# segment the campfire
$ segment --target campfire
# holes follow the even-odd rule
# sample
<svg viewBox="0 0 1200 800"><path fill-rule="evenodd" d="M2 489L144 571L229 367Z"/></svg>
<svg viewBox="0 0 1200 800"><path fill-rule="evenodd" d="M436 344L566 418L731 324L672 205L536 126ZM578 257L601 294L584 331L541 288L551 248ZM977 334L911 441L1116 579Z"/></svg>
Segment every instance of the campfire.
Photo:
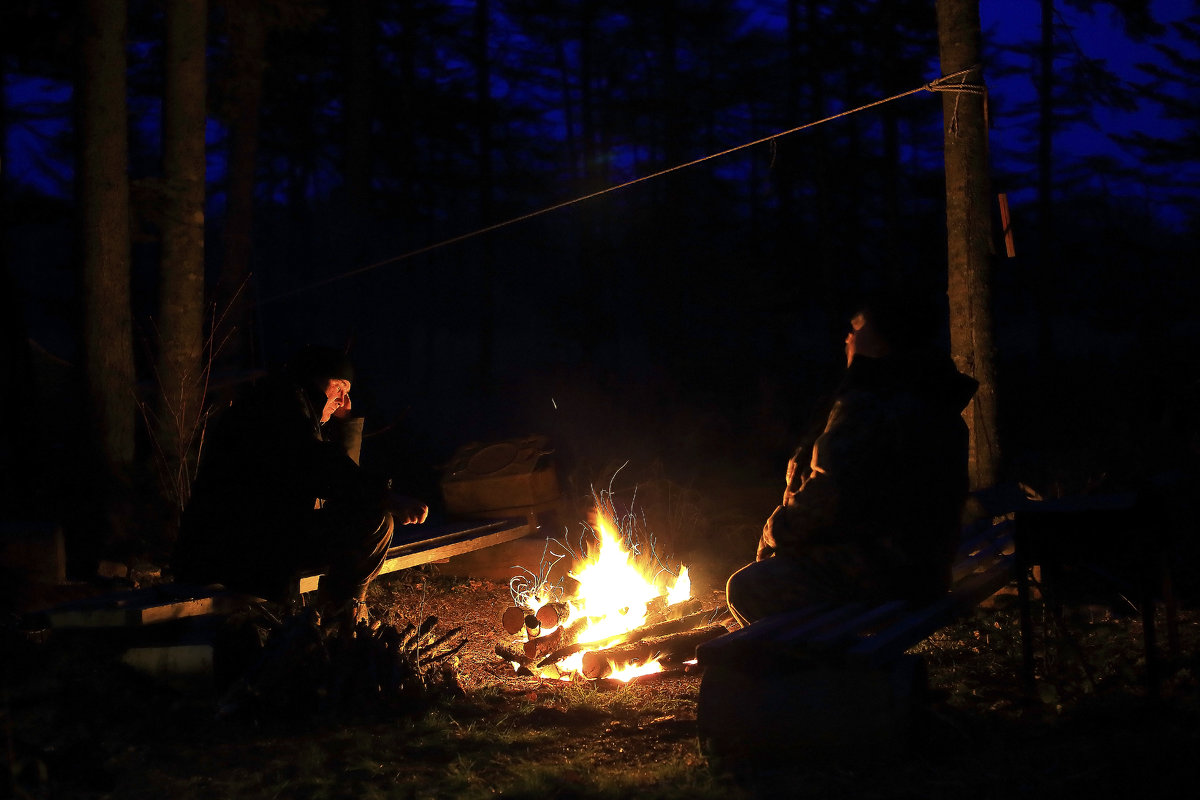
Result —
<svg viewBox="0 0 1200 800"><path fill-rule="evenodd" d="M694 659L696 646L728 631L723 623L729 616L726 608L705 610L691 594L691 582L685 565L672 570L656 551L653 538L635 514L618 515L610 493L597 494L596 511L577 547L548 538L539 571L524 569L509 583L514 604L501 615L501 627L509 638L499 642L494 650L521 674L566 681L607 679L626 681L648 674L682 670ZM550 578L554 566L567 557L574 566L557 583Z"/></svg>

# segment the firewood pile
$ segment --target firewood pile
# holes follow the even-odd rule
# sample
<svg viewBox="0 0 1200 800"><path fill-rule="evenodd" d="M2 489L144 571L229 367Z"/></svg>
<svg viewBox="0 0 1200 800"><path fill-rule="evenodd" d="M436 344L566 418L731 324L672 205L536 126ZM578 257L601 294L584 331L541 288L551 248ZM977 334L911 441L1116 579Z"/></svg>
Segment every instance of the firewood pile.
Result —
<svg viewBox="0 0 1200 800"><path fill-rule="evenodd" d="M648 604L645 623L631 630L600 638L590 638L585 631L597 619L584 616L572 618L570 604L558 602L545 604L536 610L514 606L508 608L501 616L501 628L510 637L496 642L495 654L513 664L518 675L567 680L578 678L589 680L606 679L632 668L658 663L664 673L683 672L686 664L694 660L696 647L700 644L728 632L726 624L732 617L724 606L704 611L700 600L690 599L667 606L665 597L659 596Z"/></svg>
<svg viewBox="0 0 1200 800"><path fill-rule="evenodd" d="M459 626L439 634L437 617L429 616L418 625L408 622L394 625L362 621L353 627L322 626L319 614L313 608L302 608L286 616L277 616L265 607L257 607L248 617L232 622L224 634L224 646L217 649L216 661L233 662L213 664L219 681L228 684L218 703L218 716L287 717L405 714L422 711L440 697L463 694L455 656L466 643Z"/></svg>

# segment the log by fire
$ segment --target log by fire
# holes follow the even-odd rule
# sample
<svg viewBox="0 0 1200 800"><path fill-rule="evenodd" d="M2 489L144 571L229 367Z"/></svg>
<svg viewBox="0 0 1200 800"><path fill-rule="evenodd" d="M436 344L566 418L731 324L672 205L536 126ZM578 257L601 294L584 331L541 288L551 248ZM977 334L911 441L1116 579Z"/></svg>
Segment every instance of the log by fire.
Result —
<svg viewBox="0 0 1200 800"><path fill-rule="evenodd" d="M495 652L521 673L546 678L627 680L638 675L660 671L666 662L677 666L695 657L696 646L727 631L722 622L731 618L726 608L704 611L701 602L691 597L687 568L681 564L677 572L666 568L649 547L643 551L601 506L595 527L596 541L589 549L581 567L570 574L572 594L565 597L536 576L513 591L515 603L501 615L501 628L512 638L497 644Z"/></svg>
<svg viewBox="0 0 1200 800"><path fill-rule="evenodd" d="M604 678L631 666L639 666L653 661L679 663L695 658L696 646L728 632L724 624L716 624L664 636L650 637L622 645L583 652L581 671L585 678L594 679Z"/></svg>

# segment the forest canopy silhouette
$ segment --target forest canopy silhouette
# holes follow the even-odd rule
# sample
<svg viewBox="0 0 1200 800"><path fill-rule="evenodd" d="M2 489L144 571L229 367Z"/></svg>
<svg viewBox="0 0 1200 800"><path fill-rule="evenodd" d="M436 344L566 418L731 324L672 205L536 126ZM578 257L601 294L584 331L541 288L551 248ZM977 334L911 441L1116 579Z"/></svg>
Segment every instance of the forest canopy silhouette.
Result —
<svg viewBox="0 0 1200 800"><path fill-rule="evenodd" d="M717 446L755 475L789 447L788 434L836 376L847 310L863 291L895 286L945 292L946 242L941 99L926 92L776 139L773 134L924 85L939 77L933 3L924 2L556 2L544 0L334 3L321 0L210 0L201 22L171 19L181 5L137 1L66 6L24 0L4 4L3 223L6 376L29 391L10 408L4 445L7 507L45 514L62 495L114 494L81 448L99 412L83 378L88 368L130 379L121 483L163 491L160 480L139 473L166 441L185 465L193 431L166 430L162 381L193 383L193 374L170 376L169 347L201 349L213 392L272 365L312 339L350 347L363 375L358 400L404 458L431 466L469 439L592 428L596 436L563 448L603 450L615 418L630 430L625 457L665 458L694 472ZM1161 3L1046 3L1053 13L1032 28L1014 29L1000 3L981 3L993 194L1009 198L1009 218L996 217L993 306L1008 475L1065 491L1145 475L1170 456L1177 410L1196 380L1196 101L1191 86L1200 11L1163 18ZM81 221L84 151L100 140L86 121L87 44L108 26L120 43L126 202L101 204L107 234L128 250L127 326L111 330L130 360L120 369L87 345L88 240ZM460 241L462 235L761 138L762 144ZM189 330L176 332L163 292L186 262L205 285ZM204 62L189 96L178 79L189 52ZM1117 72L1108 62L1134 51L1156 55ZM1088 50L1095 27L1109 32L1112 52ZM361 268L426 248L419 255L365 271ZM198 419L212 394L187 401Z"/></svg>

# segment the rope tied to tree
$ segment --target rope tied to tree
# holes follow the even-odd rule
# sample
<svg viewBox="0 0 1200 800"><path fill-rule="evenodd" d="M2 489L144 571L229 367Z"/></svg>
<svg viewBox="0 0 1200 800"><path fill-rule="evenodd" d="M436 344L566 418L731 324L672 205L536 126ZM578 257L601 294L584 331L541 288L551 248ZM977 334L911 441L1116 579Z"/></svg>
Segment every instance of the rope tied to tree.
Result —
<svg viewBox="0 0 1200 800"><path fill-rule="evenodd" d="M970 67L939 78L926 84L923 89L932 92L947 92L983 95L987 93L987 87L983 84L966 84L966 75L981 69L981 65L976 64ZM960 79L957 84L950 83L956 78Z"/></svg>
<svg viewBox="0 0 1200 800"><path fill-rule="evenodd" d="M302 293L385 266L399 262L506 227L682 170L761 144L770 143L773 158L777 139L895 101L923 91L986 95L987 91L985 84L966 84L966 76L982 68L977 64L965 69L937 78L918 87L779 132L618 184L536 210L363 266L355 268L262 300L258 305L264 305Z"/></svg>

